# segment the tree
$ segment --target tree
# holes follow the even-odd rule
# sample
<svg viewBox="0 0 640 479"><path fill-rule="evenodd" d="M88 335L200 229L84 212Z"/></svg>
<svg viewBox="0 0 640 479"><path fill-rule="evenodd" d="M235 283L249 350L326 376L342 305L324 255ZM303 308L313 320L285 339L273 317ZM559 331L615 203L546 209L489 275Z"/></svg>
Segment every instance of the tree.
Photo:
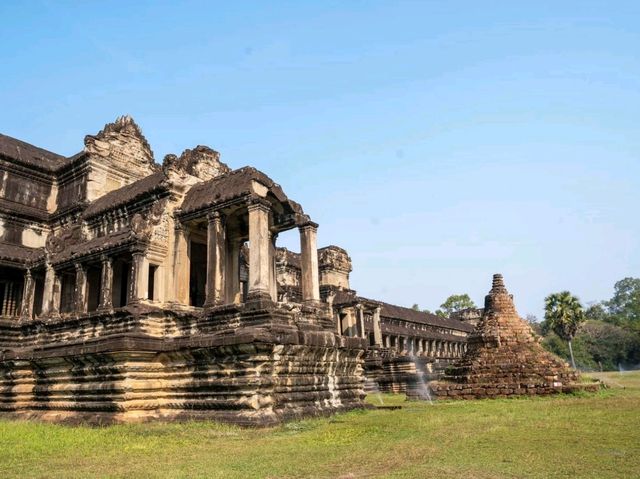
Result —
<svg viewBox="0 0 640 479"><path fill-rule="evenodd" d="M636 278L627 277L615 283L614 288L614 297L609 301L603 303L608 309L610 316L610 322L621 326L628 327L637 331L640 330L640 279Z"/></svg>
<svg viewBox="0 0 640 479"><path fill-rule="evenodd" d="M585 320L582 306L577 298L567 291L551 294L545 298L545 319L549 328L553 330L557 335L568 343L569 350L573 368L576 368L572 345L571 341L576 334L581 323Z"/></svg>
<svg viewBox="0 0 640 479"><path fill-rule="evenodd" d="M452 295L447 298L444 303L440 305L441 310L439 310L443 316L449 317L452 313L465 309L472 308L476 308L476 306L469 296L468 294L462 294L460 295ZM437 310L436 314L440 315Z"/></svg>
<svg viewBox="0 0 640 479"><path fill-rule="evenodd" d="M585 312L585 320L610 322L610 316L602 303L591 303Z"/></svg>
<svg viewBox="0 0 640 479"><path fill-rule="evenodd" d="M527 314L525 319L535 334L541 336L543 335L542 328L541 324L536 316L532 314Z"/></svg>

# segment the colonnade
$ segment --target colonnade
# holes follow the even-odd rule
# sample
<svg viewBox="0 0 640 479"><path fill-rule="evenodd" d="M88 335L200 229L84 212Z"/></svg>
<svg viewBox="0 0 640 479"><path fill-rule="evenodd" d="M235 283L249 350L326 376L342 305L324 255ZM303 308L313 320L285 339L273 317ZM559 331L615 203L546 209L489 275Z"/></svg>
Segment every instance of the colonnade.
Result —
<svg viewBox="0 0 640 479"><path fill-rule="evenodd" d="M247 237L229 228L224 214L218 211L207 214L206 251L206 279L204 307L211 307L240 302L239 262L241 247ZM265 201L255 200L247 206L248 216L249 264L247 300L277 300L277 286L275 264L275 247L278 231L271 224L271 206ZM300 234L301 256L301 282L302 298L304 302L320 302L317 248L317 224L309 221L297 225ZM176 298L178 303L189 304L189 249L188 226L179 223L176 227L176 241L174 265Z"/></svg>
<svg viewBox="0 0 640 479"><path fill-rule="evenodd" d="M367 338L368 336L365 327L365 306L362 304L358 304L353 307L344 308L338 312L336 321L338 334L345 336L354 337ZM379 346L383 346L383 339L381 327L381 307L378 306L367 311L371 314L373 338L373 344Z"/></svg>
<svg viewBox="0 0 640 479"><path fill-rule="evenodd" d="M99 268L98 283L91 286L97 289L92 292L97 296L97 305L94 309L98 311L108 311L114 309L114 286L127 289L119 294L125 299L118 306L139 302L149 298L149 277L150 265L144 248L131 249L131 261L123 264L127 266L128 272L126 282L120 282L120 278L114 278L114 262L121 257L110 255L102 255L98 262L74 262L71 273L73 277L73 296L72 304L67 305L67 311L80 314L88 312L89 308L89 285L88 272L89 268ZM69 269L64 270L55 268L50 264L46 264L42 303L42 316L56 316L60 314L62 306L63 275L69 275ZM31 317L33 312L34 283L30 276L30 269L25 274L25 289L23 307L23 317Z"/></svg>
<svg viewBox="0 0 640 479"><path fill-rule="evenodd" d="M450 341L400 336L402 335L383 335L383 347L397 349L401 354L405 354L428 357L454 358L458 358L462 356L466 350L466 343Z"/></svg>

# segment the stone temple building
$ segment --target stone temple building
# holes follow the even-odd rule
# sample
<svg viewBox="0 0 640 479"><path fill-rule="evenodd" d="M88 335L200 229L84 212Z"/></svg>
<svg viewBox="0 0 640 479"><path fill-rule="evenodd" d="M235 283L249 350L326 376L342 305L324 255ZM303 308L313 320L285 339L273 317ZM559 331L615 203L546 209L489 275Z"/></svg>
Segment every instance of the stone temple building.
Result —
<svg viewBox="0 0 640 479"><path fill-rule="evenodd" d="M472 325L466 321L442 318L358 296L349 283L351 260L345 250L335 246L316 248L317 224L268 176L250 166L232 170L209 147L199 146L156 163L151 148L136 123L125 115L84 140L83 150L68 158L0 134L0 413L59 421L107 422L158 419L211 418L245 424L269 424L293 417L329 413L363 406L365 387L404 391L408 374L422 367L436 374L463 354ZM300 233L300 254L276 246L278 233L293 229Z"/></svg>

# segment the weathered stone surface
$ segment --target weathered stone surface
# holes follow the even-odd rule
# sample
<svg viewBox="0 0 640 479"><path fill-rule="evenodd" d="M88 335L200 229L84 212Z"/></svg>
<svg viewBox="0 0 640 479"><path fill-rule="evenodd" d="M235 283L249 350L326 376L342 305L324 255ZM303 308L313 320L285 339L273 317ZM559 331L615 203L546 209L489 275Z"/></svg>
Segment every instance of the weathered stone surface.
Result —
<svg viewBox="0 0 640 479"><path fill-rule="evenodd" d="M486 297L483 316L473 333L469 337L467 343L467 351L461 359L448 369L442 381L434 382L430 386L437 397L462 398L504 397L514 395L528 395L551 394L575 388L578 374L559 358L543 349L527 323L518 316L512 297L504 286L502 275L494 275L492 289ZM461 387L471 391L461 396L455 392Z"/></svg>

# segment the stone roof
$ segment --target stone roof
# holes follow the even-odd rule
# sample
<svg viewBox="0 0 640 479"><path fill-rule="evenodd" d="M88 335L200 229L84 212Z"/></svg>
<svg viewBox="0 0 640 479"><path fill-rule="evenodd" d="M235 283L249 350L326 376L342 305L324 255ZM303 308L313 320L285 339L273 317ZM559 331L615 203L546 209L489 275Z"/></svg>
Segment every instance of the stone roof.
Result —
<svg viewBox="0 0 640 479"><path fill-rule="evenodd" d="M131 230L127 228L104 236L94 238L87 241L82 241L75 244L66 246L63 250L52 257L52 262L57 264L90 254L97 254L119 246L131 244L137 241L132 234Z"/></svg>
<svg viewBox="0 0 640 479"><path fill-rule="evenodd" d="M136 201L149 194L155 191L167 190L168 186L166 182L167 179L163 171L159 171L139 180L104 195L89 204L83 214L83 218L89 218L105 212Z"/></svg>
<svg viewBox="0 0 640 479"><path fill-rule="evenodd" d="M288 205L291 213L302 213L302 208L296 203L288 199L280 186L263 173L252 167L243 167L205 182L193 186L187 194L181 207L181 213L188 213L203 209L254 193L253 182L257 181L267 187L269 194L273 195L279 202Z"/></svg>
<svg viewBox="0 0 640 479"><path fill-rule="evenodd" d="M403 321L462 331L466 332L470 332L474 330L473 326L467 323L454 319L440 317L436 315L404 307L362 297L356 295L354 290L336 290L334 293L333 305L353 305L361 302L364 303L377 304L381 306L381 317L389 319L403 320Z"/></svg>
<svg viewBox="0 0 640 479"><path fill-rule="evenodd" d="M55 170L65 165L69 161L65 157L14 138L0 134L0 155L20 163L30 166L49 171Z"/></svg>
<svg viewBox="0 0 640 479"><path fill-rule="evenodd" d="M0 198L0 213L8 213L37 220L46 221L50 215L46 210L36 207L8 200L4 198Z"/></svg>
<svg viewBox="0 0 640 479"><path fill-rule="evenodd" d="M461 321L455 319L445 318L432 314L400 306L390 304L381 302L382 307L381 316L393 319L401 319L410 322L425 324L433 326L469 332L473 331L474 327Z"/></svg>
<svg viewBox="0 0 640 479"><path fill-rule="evenodd" d="M8 262L24 264L36 261L44 257L44 248L32 248L24 246L4 243L0 243L0 260L8 261Z"/></svg>

